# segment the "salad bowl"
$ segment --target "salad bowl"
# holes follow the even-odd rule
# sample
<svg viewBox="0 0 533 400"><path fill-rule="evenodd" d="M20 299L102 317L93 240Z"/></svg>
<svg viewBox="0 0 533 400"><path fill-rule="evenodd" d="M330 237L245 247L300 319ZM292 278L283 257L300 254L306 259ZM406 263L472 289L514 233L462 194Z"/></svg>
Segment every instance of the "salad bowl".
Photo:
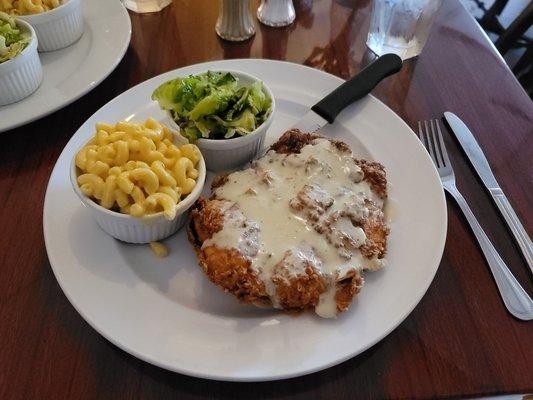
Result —
<svg viewBox="0 0 533 400"><path fill-rule="evenodd" d="M16 26L15 30L18 28L21 41L27 40L21 35L29 35L29 41L21 51L12 58L0 63L0 106L17 102L29 96L38 88L42 81L43 76L41 63L37 52L38 42L36 34L31 25L22 20L16 18L14 19ZM0 24L4 21L0 18ZM7 33L13 34L11 31Z"/></svg>
<svg viewBox="0 0 533 400"><path fill-rule="evenodd" d="M187 128L183 129L183 123L177 122L174 115L162 98L158 87L151 98L157 100L165 110L168 118L168 122L172 128L177 130L186 138L197 145L203 155L208 170L219 171L234 169L248 162L257 156L261 151L267 131L273 120L275 109L275 99L270 89L258 78L250 74L234 70L215 71L209 71L204 74L213 73L231 74L236 80L236 90L254 85L261 90L262 96L269 101L268 108L264 113L264 117L259 120L259 124L252 131L246 131L244 127L240 132L239 117L232 121L235 126L234 136L229 138L221 137L203 137L201 132L191 133ZM176 93L164 93L168 98ZM254 107L253 101L249 101L249 107ZM160 86L160 88L169 83L170 81ZM183 103L188 99L182 99ZM207 113L207 117L212 117ZM214 110L211 114L215 115Z"/></svg>

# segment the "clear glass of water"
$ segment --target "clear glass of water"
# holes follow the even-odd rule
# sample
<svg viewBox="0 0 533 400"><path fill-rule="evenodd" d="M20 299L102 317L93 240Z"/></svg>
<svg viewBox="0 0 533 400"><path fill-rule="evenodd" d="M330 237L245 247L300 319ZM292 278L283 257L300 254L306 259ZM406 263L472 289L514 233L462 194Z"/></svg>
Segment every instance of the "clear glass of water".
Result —
<svg viewBox="0 0 533 400"><path fill-rule="evenodd" d="M367 42L367 46L378 55L393 53L405 60L420 54L429 34L431 27L441 3L441 0L374 0L372 17Z"/></svg>
<svg viewBox="0 0 533 400"><path fill-rule="evenodd" d="M159 12L164 8L172 3L172 0L121 0L126 8L137 13L148 13Z"/></svg>

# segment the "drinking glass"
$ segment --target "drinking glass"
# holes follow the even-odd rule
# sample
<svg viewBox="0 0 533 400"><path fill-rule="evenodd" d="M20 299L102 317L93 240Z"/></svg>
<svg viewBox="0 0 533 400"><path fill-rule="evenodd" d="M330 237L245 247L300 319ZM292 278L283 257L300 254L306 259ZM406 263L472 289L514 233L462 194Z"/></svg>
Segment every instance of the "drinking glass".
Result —
<svg viewBox="0 0 533 400"><path fill-rule="evenodd" d="M423 48L429 34L430 29L442 0L374 0L373 10L367 42L367 46L375 53L380 56L387 53L395 53L404 60L419 55Z"/></svg>
<svg viewBox="0 0 533 400"><path fill-rule="evenodd" d="M137 13L148 13L159 12L164 8L172 3L172 0L122 0L122 1L126 8Z"/></svg>

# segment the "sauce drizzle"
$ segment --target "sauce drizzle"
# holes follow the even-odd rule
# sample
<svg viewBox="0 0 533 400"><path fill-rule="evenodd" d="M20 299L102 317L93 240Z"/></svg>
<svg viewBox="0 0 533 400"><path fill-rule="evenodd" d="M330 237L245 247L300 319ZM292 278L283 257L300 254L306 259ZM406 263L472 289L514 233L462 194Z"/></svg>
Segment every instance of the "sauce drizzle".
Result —
<svg viewBox="0 0 533 400"><path fill-rule="evenodd" d="M368 203L383 209L383 201L363 179L363 171L355 162L351 152L339 148L326 139L318 138L294 154L279 154L272 150L246 170L233 172L225 184L215 189L215 198L225 200L224 228L203 243L203 247L212 246L238 249L242 255L250 259L252 267L265 287L274 307L280 307L275 285L272 280L275 268L282 260L290 264L289 275L298 276L305 273L304 263L311 264L327 283L327 290L321 294L315 312L322 317L335 317L338 311L335 299L336 283L354 270L377 269L386 264L384 259L369 259L363 256L359 248L368 239L360 226L369 213Z"/></svg>

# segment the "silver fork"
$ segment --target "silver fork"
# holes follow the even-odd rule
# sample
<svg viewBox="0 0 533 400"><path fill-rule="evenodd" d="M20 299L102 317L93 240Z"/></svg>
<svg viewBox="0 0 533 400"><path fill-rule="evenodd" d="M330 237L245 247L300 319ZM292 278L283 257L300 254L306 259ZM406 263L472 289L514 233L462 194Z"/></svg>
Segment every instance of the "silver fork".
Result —
<svg viewBox="0 0 533 400"><path fill-rule="evenodd" d="M438 120L418 122L419 138L429 154L439 174L444 189L454 198L466 217L478 241L495 280L503 301L509 312L517 318L523 320L533 320L533 301L517 281L500 256L483 230L464 198L456 187L455 180L455 175L449 159Z"/></svg>

